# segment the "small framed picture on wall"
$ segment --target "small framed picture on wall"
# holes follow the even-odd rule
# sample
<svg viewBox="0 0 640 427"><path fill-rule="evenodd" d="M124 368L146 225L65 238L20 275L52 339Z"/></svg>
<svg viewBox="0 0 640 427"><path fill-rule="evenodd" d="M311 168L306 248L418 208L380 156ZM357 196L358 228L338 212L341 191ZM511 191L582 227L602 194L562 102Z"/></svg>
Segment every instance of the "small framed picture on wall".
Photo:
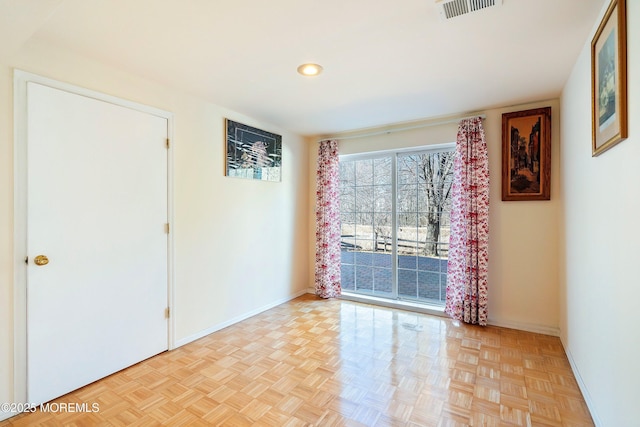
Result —
<svg viewBox="0 0 640 427"><path fill-rule="evenodd" d="M282 136L227 119L226 120L226 144L227 148L226 159L226 176L257 180L281 182L282 151Z"/></svg>
<svg viewBox="0 0 640 427"><path fill-rule="evenodd" d="M612 0L598 29L595 34L591 44L592 82L592 156L597 156L627 138L627 75L626 22L626 0Z"/></svg>

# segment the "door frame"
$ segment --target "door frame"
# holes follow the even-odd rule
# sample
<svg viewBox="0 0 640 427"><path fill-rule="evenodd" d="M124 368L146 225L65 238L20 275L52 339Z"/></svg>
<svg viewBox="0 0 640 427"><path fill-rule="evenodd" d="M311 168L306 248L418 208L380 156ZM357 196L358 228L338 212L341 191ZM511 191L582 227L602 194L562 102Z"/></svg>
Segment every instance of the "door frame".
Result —
<svg viewBox="0 0 640 427"><path fill-rule="evenodd" d="M167 348L171 350L175 348L174 285L175 280L174 255L174 237L173 144L173 113L55 80L20 70L14 68L14 287L13 291L14 313L14 349L13 360L14 402L26 402L27 396L27 267L25 261L27 254L27 202L28 182L27 145L28 141L27 128L27 84L31 82L116 105L163 118L167 120L167 138L172 142L167 151L167 218L171 226L167 241L167 298L170 315L168 321Z"/></svg>
<svg viewBox="0 0 640 427"><path fill-rule="evenodd" d="M392 290L390 296L364 293L349 290L343 291L343 298L361 302L370 303L397 308L404 308L411 307L411 309L430 314L441 315L444 305L435 304L414 299L400 297L398 291L398 239L397 235L398 227L397 195L398 191L398 156L405 155L432 153L446 151L455 151L455 142L419 146L360 153L343 154L339 156L339 162L348 161L371 160L387 158L391 159L391 178L392 218L391 225L392 253Z"/></svg>

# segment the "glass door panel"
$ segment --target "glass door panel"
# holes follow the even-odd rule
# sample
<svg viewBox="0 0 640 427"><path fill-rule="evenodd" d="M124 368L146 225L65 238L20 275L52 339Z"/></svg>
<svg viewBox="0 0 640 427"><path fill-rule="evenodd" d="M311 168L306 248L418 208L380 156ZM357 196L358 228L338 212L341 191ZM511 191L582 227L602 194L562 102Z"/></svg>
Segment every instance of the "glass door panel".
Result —
<svg viewBox="0 0 640 427"><path fill-rule="evenodd" d="M449 229L450 195L452 181L453 151L438 151L397 155L398 191L398 297L419 301L443 303L445 298Z"/></svg>
<svg viewBox="0 0 640 427"><path fill-rule="evenodd" d="M367 159L341 163L341 187L342 253L342 287L347 291L387 297L393 296L393 236L393 202L391 158Z"/></svg>
<svg viewBox="0 0 640 427"><path fill-rule="evenodd" d="M345 291L398 299L441 304L445 299L449 227L450 194L453 160L453 151L425 151L411 154L388 154L380 157L341 161L340 174L341 184L340 188L342 232L342 286Z"/></svg>

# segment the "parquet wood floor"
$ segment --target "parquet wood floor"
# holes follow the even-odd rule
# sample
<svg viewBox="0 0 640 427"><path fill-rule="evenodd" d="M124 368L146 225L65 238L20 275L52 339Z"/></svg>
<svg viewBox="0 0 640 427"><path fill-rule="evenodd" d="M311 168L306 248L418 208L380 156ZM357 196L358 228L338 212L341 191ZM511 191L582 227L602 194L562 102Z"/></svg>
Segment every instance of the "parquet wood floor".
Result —
<svg viewBox="0 0 640 427"><path fill-rule="evenodd" d="M448 319L340 300L323 300L311 295L306 295L172 351L161 354L62 397L53 402L100 404L98 413L36 412L0 422L0 426L267 426L271 427L324 426L589 426L593 423L559 339L554 337L494 327L481 328L456 323Z"/></svg>

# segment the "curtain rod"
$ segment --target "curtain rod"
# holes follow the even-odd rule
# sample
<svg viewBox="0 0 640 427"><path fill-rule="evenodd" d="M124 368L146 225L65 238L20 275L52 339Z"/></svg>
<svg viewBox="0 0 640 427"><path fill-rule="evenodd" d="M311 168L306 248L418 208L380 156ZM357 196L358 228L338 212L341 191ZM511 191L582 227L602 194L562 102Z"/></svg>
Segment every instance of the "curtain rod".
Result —
<svg viewBox="0 0 640 427"><path fill-rule="evenodd" d="M319 140L317 142L334 139L341 140L355 139L386 134L390 134L394 133L399 132L417 129L445 124L456 123L462 120L475 118L479 117L484 120L487 116L484 114L475 115L433 122L417 125L407 127L384 130L377 131L368 133L342 137L338 136L326 137Z"/></svg>

